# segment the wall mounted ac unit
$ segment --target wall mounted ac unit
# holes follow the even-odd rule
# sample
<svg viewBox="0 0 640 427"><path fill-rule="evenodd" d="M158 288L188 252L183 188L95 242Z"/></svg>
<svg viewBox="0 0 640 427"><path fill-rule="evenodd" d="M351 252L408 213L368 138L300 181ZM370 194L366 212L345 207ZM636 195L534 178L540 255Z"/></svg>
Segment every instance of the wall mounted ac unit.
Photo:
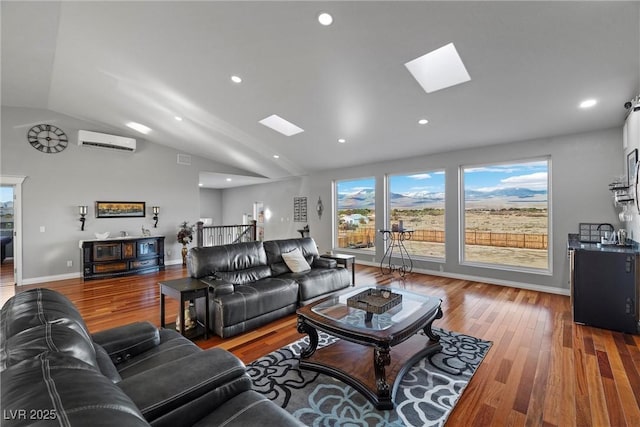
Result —
<svg viewBox="0 0 640 427"><path fill-rule="evenodd" d="M132 152L136 151L136 139L125 137L106 134L83 130L78 130L78 145L125 151Z"/></svg>

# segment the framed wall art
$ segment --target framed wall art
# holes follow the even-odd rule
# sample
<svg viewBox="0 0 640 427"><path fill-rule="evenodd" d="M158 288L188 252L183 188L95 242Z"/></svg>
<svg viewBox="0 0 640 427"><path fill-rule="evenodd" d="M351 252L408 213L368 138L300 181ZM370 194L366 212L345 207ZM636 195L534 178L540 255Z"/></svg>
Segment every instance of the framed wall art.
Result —
<svg viewBox="0 0 640 427"><path fill-rule="evenodd" d="M140 217L145 217L146 211L145 207L145 202L112 201L97 201L95 210L97 218L117 218Z"/></svg>
<svg viewBox="0 0 640 427"><path fill-rule="evenodd" d="M307 197L294 197L294 222L307 222Z"/></svg>

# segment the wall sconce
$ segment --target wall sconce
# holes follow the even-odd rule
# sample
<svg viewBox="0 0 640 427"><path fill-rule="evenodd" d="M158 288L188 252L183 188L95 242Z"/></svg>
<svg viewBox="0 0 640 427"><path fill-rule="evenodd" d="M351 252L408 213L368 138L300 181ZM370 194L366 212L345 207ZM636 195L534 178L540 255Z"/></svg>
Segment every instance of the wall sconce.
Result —
<svg viewBox="0 0 640 427"><path fill-rule="evenodd" d="M157 206L153 206L152 209L154 215L153 218L154 222L155 220L154 227L155 228L157 228L158 218L159 211L159 207Z"/></svg>
<svg viewBox="0 0 640 427"><path fill-rule="evenodd" d="M82 225L81 226L81 231L84 231L85 221L86 220L85 217L86 216L88 211L88 207L85 205L80 205L79 207L80 221Z"/></svg>
<svg viewBox="0 0 640 427"><path fill-rule="evenodd" d="M321 198L319 197L316 205L316 209L319 219L321 219L324 208L323 205Z"/></svg>

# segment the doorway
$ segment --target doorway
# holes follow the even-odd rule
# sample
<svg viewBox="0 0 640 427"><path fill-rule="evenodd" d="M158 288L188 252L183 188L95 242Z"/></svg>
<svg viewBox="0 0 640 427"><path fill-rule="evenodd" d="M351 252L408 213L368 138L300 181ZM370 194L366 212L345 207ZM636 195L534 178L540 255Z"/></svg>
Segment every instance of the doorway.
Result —
<svg viewBox="0 0 640 427"><path fill-rule="evenodd" d="M0 304L4 305L5 302L15 294L15 286L16 282L15 278L14 255L14 197L15 193L13 185L0 185L0 249L1 253L0 262Z"/></svg>
<svg viewBox="0 0 640 427"><path fill-rule="evenodd" d="M0 285L2 293L1 297L4 299L6 293L14 291L14 285L22 285L22 235L21 214L22 184L25 178L22 176L10 176L2 175L0 179L0 242L2 253L0 267Z"/></svg>
<svg viewBox="0 0 640 427"><path fill-rule="evenodd" d="M0 185L0 250L1 254L0 259L0 286L15 285L14 264L14 246L13 242L14 232L14 185Z"/></svg>

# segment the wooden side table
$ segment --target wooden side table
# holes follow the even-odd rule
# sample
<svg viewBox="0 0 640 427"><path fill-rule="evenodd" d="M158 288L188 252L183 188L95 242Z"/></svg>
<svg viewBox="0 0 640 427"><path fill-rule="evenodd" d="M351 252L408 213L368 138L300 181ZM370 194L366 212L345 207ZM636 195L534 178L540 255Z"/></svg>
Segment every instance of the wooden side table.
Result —
<svg viewBox="0 0 640 427"><path fill-rule="evenodd" d="M196 318L196 325L195 332L189 333L189 331L185 331L184 303L201 297L205 297L205 315L203 327L204 327L204 339L208 339L209 321L209 308L208 285L200 280L188 277L180 279L166 281L158 283L160 288L160 323L161 327L165 327L165 295L180 301L179 315L180 317L180 332L182 335L192 339L200 335L198 332L198 323Z"/></svg>
<svg viewBox="0 0 640 427"><path fill-rule="evenodd" d="M355 286L355 255L339 254L322 254L321 257L326 258L332 259L336 260L337 264L342 265L346 268L349 268L349 264L351 266L352 278L352 286Z"/></svg>

